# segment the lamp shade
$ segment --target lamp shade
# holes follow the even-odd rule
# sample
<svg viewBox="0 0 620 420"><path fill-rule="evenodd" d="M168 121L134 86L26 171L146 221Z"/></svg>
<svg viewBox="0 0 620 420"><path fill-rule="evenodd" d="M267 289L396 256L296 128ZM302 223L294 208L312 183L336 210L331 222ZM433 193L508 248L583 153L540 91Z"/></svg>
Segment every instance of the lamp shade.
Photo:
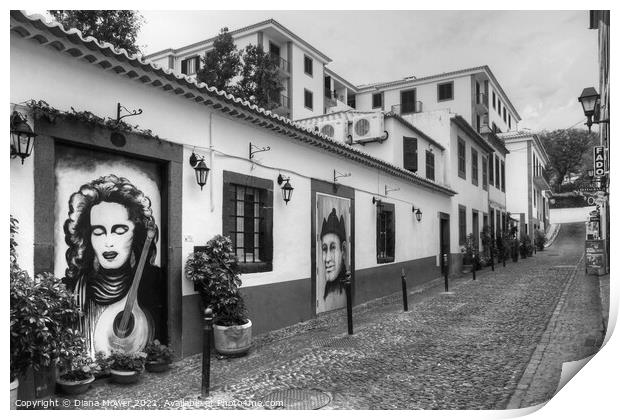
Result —
<svg viewBox="0 0 620 420"><path fill-rule="evenodd" d="M210 171L203 159L200 159L194 168L196 177L196 180L201 189L202 190L207 181L209 171Z"/></svg>
<svg viewBox="0 0 620 420"><path fill-rule="evenodd" d="M288 178L282 187L282 190L283 198L286 204L291 200L292 194L294 189L291 185Z"/></svg>
<svg viewBox="0 0 620 420"><path fill-rule="evenodd" d="M420 209L418 208L415 213L416 220L419 222L421 221L422 217L422 213Z"/></svg>
<svg viewBox="0 0 620 420"><path fill-rule="evenodd" d="M36 135L27 123L25 118L15 111L11 117L11 145L12 153L21 158L22 165L26 157L29 157L31 153Z"/></svg>
<svg viewBox="0 0 620 420"><path fill-rule="evenodd" d="M586 117L590 117L594 115L595 110L597 101L599 99L599 95L594 87L588 87L583 90L578 100L582 105L584 113Z"/></svg>

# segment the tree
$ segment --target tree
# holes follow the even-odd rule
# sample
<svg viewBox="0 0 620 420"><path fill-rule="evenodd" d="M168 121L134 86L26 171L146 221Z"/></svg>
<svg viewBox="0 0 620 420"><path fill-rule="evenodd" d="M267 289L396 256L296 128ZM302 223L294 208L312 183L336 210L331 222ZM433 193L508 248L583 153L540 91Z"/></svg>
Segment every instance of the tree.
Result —
<svg viewBox="0 0 620 420"><path fill-rule="evenodd" d="M579 129L561 129L550 131L544 131L538 134L549 157L551 166L555 175L554 185L556 192L560 192L562 184L573 175L580 175L587 169L586 165L588 161L588 153L592 154L592 147L596 144L597 138L596 133L589 133L585 130Z"/></svg>
<svg viewBox="0 0 620 420"><path fill-rule="evenodd" d="M232 37L228 31L228 28L223 27L213 44L213 50L209 51L202 60L203 65L197 75L197 80L220 90L229 91L231 82L239 73L241 66L241 56L234 43Z"/></svg>
<svg viewBox="0 0 620 420"><path fill-rule="evenodd" d="M49 13L61 24L66 28L75 28L81 31L84 36L91 36L100 41L108 42L118 49L125 49L128 54L132 54L141 53L140 47L136 45L137 35L144 21L143 17L139 12L131 10L49 10Z"/></svg>
<svg viewBox="0 0 620 420"><path fill-rule="evenodd" d="M270 54L264 52L262 46L248 45L243 52L243 62L239 81L232 91L233 94L240 97L257 106L270 110L278 107L281 103L280 94L283 89L278 71L279 62Z"/></svg>

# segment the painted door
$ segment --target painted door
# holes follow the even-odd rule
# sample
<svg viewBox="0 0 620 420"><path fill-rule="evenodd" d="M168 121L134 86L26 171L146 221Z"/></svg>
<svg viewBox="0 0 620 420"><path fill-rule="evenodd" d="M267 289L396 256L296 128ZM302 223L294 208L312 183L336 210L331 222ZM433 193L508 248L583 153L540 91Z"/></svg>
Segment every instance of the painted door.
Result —
<svg viewBox="0 0 620 420"><path fill-rule="evenodd" d="M346 303L346 296L344 284L345 274L350 268L351 230L351 219L350 214L351 200L321 193L316 193L316 230L315 234L316 242L316 312L319 313L344 307Z"/></svg>
<svg viewBox="0 0 620 420"><path fill-rule="evenodd" d="M56 186L55 195L55 220L54 271L76 295L76 300L85 314L80 327L85 336L89 352L102 351L108 353L114 350L129 352L141 351L147 342L155 338L167 343L166 277L161 267L162 258L161 251L167 249L160 236L162 224L162 171L158 164L130 157L65 145L57 145L55 167Z"/></svg>

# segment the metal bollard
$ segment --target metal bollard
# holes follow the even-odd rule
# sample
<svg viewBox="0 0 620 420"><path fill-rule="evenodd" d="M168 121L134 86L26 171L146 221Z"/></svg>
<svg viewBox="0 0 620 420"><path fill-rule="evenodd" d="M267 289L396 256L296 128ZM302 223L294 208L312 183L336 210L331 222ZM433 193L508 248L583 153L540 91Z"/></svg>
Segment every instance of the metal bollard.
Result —
<svg viewBox="0 0 620 420"><path fill-rule="evenodd" d="M352 310L351 287L351 272L347 271L345 275L345 286L347 305L347 320L348 334L351 335L353 334L353 327Z"/></svg>
<svg viewBox="0 0 620 420"><path fill-rule="evenodd" d="M444 253L443 256L444 277L444 279L445 292L449 292L449 278L448 280L449 273L448 256L449 255Z"/></svg>
<svg viewBox="0 0 620 420"><path fill-rule="evenodd" d="M404 268L402 268L401 271L402 295L403 293L403 307L405 312L409 311L408 310L408 299L407 290L406 277Z"/></svg>
<svg viewBox="0 0 620 420"><path fill-rule="evenodd" d="M211 338L212 333L213 313L212 309L209 306L204 312L203 341L202 368L202 378L201 397L209 397L210 380Z"/></svg>
<svg viewBox="0 0 620 420"><path fill-rule="evenodd" d="M472 274L473 280L476 280L476 263L475 254L472 254Z"/></svg>

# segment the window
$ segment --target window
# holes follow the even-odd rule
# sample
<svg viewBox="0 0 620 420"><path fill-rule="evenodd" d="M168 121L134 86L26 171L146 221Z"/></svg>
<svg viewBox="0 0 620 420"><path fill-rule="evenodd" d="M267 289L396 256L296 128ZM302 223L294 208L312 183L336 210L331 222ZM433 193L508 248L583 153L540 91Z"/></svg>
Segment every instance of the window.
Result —
<svg viewBox="0 0 620 420"><path fill-rule="evenodd" d="M489 215L491 233L494 234L498 231L496 231L495 214L495 209L491 208L490 211L490 217ZM496 235L497 238L500 235Z"/></svg>
<svg viewBox="0 0 620 420"><path fill-rule="evenodd" d="M312 110L313 108L313 93L310 91L306 89L304 89L304 106L309 109Z"/></svg>
<svg viewBox="0 0 620 420"><path fill-rule="evenodd" d="M481 120L480 115L476 114L476 130L479 134L481 130Z"/></svg>
<svg viewBox="0 0 620 420"><path fill-rule="evenodd" d="M222 215L223 221L223 235L230 236L239 261L241 272L260 272L272 270L272 225L273 181L227 171L224 172Z"/></svg>
<svg viewBox="0 0 620 420"><path fill-rule="evenodd" d="M200 56L194 56L189 58L188 58L181 61L181 73L188 75L193 75L197 73L200 69Z"/></svg>
<svg viewBox="0 0 620 420"><path fill-rule="evenodd" d="M438 101L445 101L454 99L453 88L453 82L448 82L446 83L442 83L437 85L437 89Z"/></svg>
<svg viewBox="0 0 620 420"><path fill-rule="evenodd" d="M496 230L498 233L498 235L499 237L499 233L504 231L504 225L502 222L502 218L501 211L498 210L496 213Z"/></svg>
<svg viewBox="0 0 620 420"><path fill-rule="evenodd" d="M511 128L511 116L509 113L508 118L508 125L510 131Z"/></svg>
<svg viewBox="0 0 620 420"><path fill-rule="evenodd" d="M403 137L403 167L407 170L414 172L417 172L418 168L417 142L416 138L407 137Z"/></svg>
<svg viewBox="0 0 620 420"><path fill-rule="evenodd" d="M480 86L479 82L476 81L475 86L476 104L480 104L481 103Z"/></svg>
<svg viewBox="0 0 620 420"><path fill-rule="evenodd" d="M457 137L458 145L458 174L460 178L466 179L466 150L465 143L462 139L458 138Z"/></svg>
<svg viewBox="0 0 620 420"><path fill-rule="evenodd" d="M352 108L355 109L356 107L356 97L354 94L350 93L347 97L347 105Z"/></svg>
<svg viewBox="0 0 620 420"><path fill-rule="evenodd" d="M496 96L495 92L492 92L492 102L493 108L495 111L496 107Z"/></svg>
<svg viewBox="0 0 620 420"><path fill-rule="evenodd" d="M379 206L377 206L376 231L377 247L377 263L384 263L393 262L395 253L395 229L394 204L390 203L383 203Z"/></svg>
<svg viewBox="0 0 620 420"><path fill-rule="evenodd" d="M501 191L505 192L505 162L503 161L501 161Z"/></svg>
<svg viewBox="0 0 620 420"><path fill-rule="evenodd" d="M466 207L464 206L459 205L458 215L459 231L459 245L464 245L466 241L466 235L467 237L466 228L467 224L466 223Z"/></svg>
<svg viewBox="0 0 620 420"><path fill-rule="evenodd" d="M310 57L306 56L304 56L304 71L307 75L312 76L313 74L313 61Z"/></svg>
<svg viewBox="0 0 620 420"><path fill-rule="evenodd" d="M495 156L495 184L496 188L500 189L500 167L499 160L498 156Z"/></svg>
<svg viewBox="0 0 620 420"><path fill-rule="evenodd" d="M414 88L413 90L403 91L400 92L401 110L402 114L412 113L416 112L416 91Z"/></svg>
<svg viewBox="0 0 620 420"><path fill-rule="evenodd" d="M488 190L488 160L487 158L483 156L482 159L482 185L484 190Z"/></svg>
<svg viewBox="0 0 620 420"><path fill-rule="evenodd" d="M374 93L372 96L372 108L382 108L383 106L383 93L381 92L379 93Z"/></svg>
<svg viewBox="0 0 620 420"><path fill-rule="evenodd" d="M478 249L479 245L480 232L479 227L479 214L477 210L473 209L472 210L472 230L475 247L475 249Z"/></svg>
<svg viewBox="0 0 620 420"><path fill-rule="evenodd" d="M472 184L477 186L478 184L478 154L476 150L472 147L471 150L471 160L472 180Z"/></svg>
<svg viewBox="0 0 620 420"><path fill-rule="evenodd" d="M534 207L537 207L537 199L536 201L537 195L535 187L532 192L533 196L533 203Z"/></svg>
<svg viewBox="0 0 620 420"><path fill-rule="evenodd" d="M493 186L494 186L494 178L493 159L494 154L491 154L489 158L489 184Z"/></svg>
<svg viewBox="0 0 620 420"><path fill-rule="evenodd" d="M435 163L434 154L430 151L426 150L426 178L431 180L435 180Z"/></svg>
<svg viewBox="0 0 620 420"><path fill-rule="evenodd" d="M504 105L503 112L503 119L505 123L507 122L506 111L506 109Z"/></svg>

